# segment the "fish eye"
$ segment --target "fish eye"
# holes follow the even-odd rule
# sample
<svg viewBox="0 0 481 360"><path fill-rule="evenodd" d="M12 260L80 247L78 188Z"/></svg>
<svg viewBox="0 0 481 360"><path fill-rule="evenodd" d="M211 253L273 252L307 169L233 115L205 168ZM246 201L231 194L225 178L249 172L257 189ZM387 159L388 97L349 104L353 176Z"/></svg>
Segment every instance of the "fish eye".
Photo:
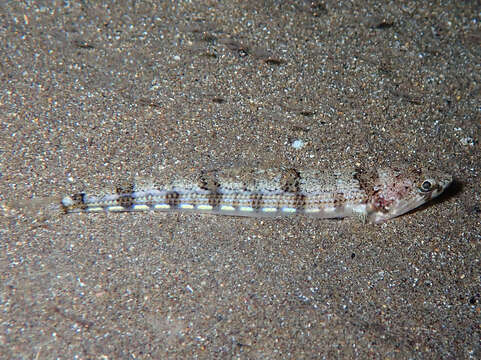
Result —
<svg viewBox="0 0 481 360"><path fill-rule="evenodd" d="M420 191L424 192L428 192L428 191L432 190L433 186L432 182L428 180L425 180L422 184L420 188Z"/></svg>

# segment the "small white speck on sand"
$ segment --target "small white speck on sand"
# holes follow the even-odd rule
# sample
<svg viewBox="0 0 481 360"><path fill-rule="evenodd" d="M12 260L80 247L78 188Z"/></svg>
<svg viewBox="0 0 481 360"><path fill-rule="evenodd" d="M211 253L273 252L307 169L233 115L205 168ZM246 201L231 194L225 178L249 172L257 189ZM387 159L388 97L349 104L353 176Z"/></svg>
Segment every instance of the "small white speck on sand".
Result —
<svg viewBox="0 0 481 360"><path fill-rule="evenodd" d="M292 142L292 147L294 147L296 149L300 149L305 146L305 142L301 140L296 140Z"/></svg>

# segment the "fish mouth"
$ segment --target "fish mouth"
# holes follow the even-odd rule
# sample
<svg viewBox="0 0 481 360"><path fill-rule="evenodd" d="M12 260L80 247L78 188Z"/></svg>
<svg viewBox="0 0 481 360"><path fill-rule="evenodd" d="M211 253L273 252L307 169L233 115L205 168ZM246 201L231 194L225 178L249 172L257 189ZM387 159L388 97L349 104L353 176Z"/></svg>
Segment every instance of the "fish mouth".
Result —
<svg viewBox="0 0 481 360"><path fill-rule="evenodd" d="M386 213L382 213L378 212L371 215L371 221L374 223L379 223L402 215L426 203L427 201L426 197L420 196L415 199L409 201L401 200L397 202L388 209Z"/></svg>

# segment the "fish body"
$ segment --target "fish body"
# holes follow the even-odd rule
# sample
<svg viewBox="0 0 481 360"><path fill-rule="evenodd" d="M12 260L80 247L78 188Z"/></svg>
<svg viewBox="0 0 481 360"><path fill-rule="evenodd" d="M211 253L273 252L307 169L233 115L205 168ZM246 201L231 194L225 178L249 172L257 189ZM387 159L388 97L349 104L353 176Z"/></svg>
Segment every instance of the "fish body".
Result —
<svg viewBox="0 0 481 360"><path fill-rule="evenodd" d="M373 170L347 169L336 171L325 171L317 169L299 169L289 168L267 169L237 169L202 171L188 179L175 179L169 182L144 186L133 184L118 186L114 193L103 195L92 195L81 193L64 197L60 203L64 213L127 212L154 211L173 212L178 211L236 216L265 217L291 216L300 214L320 218L339 218L355 216L363 220L378 223L401 215L427 202L441 194L452 181L452 176L441 172L409 166L397 168L382 168Z"/></svg>

